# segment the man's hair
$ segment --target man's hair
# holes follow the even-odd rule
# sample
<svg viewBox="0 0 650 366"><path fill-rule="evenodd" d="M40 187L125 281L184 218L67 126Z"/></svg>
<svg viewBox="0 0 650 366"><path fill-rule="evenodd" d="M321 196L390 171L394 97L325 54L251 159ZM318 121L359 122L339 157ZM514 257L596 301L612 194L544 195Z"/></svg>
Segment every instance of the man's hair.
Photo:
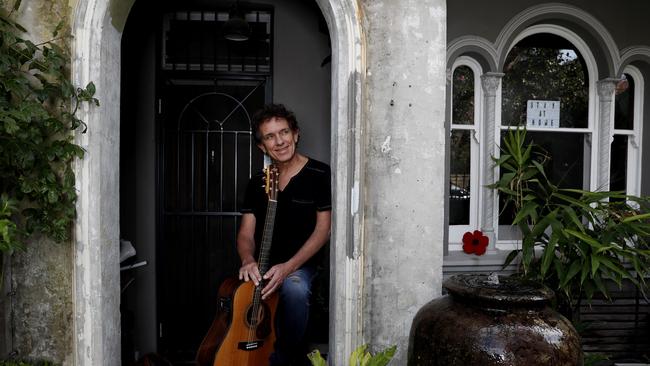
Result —
<svg viewBox="0 0 650 366"><path fill-rule="evenodd" d="M283 104L268 104L254 114L252 118L252 130L256 143L261 143L261 137L259 129L263 123L273 118L283 118L287 120L290 129L294 132L299 131L298 122L294 113L286 108Z"/></svg>

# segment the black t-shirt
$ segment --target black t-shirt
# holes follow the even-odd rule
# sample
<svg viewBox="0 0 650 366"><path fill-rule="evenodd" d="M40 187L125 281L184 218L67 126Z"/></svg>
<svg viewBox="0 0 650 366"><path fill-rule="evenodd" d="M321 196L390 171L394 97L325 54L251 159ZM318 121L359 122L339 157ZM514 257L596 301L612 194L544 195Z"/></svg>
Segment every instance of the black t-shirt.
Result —
<svg viewBox="0 0 650 366"><path fill-rule="evenodd" d="M272 244L271 244L269 265L273 265L287 261L298 251L313 232L316 224L316 215L318 211L331 211L331 180L330 167L326 164L317 160L309 159L305 166L290 180L283 191L278 192L276 213ZM255 256L257 259L262 236L266 214L268 198L264 190L264 174L261 172L252 177L248 185L243 205L240 211L244 213L254 213L256 220L255 236L256 248ZM303 266L315 266L320 260L320 252L307 261Z"/></svg>

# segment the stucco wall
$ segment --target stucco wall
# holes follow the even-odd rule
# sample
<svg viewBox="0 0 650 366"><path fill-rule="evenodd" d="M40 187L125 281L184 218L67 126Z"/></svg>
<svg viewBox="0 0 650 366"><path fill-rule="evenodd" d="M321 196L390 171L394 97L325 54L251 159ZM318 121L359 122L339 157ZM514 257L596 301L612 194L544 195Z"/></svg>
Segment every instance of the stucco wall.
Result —
<svg viewBox="0 0 650 366"><path fill-rule="evenodd" d="M73 254L71 242L56 243L49 239L37 235L28 239L25 245L25 250L14 253L5 263L7 267L3 293L8 293L8 297L3 297L5 313L2 346L2 356L11 354L20 359L37 359L50 360L65 365L73 365L73 284ZM19 23L30 31L22 36L38 43L53 39L52 33L61 20L68 25L71 11L66 0L35 0L23 1L16 15Z"/></svg>
<svg viewBox="0 0 650 366"><path fill-rule="evenodd" d="M363 27L366 33L365 124L365 202L364 239L365 253L363 334L373 347L382 348L392 344L398 344L397 364L405 364L408 334L413 316L423 304L440 294L440 287L443 246L443 190L446 186L444 176L444 143L446 12L444 0L423 0L400 1L385 0L381 1L363 1Z"/></svg>
<svg viewBox="0 0 650 366"><path fill-rule="evenodd" d="M11 285L15 295L11 298L13 313L9 323L13 330L13 350L18 358L34 358L53 361L66 365L72 365L72 320L73 316L72 275L72 253L70 243L56 243L46 238L38 236L28 241L24 252L14 254L11 262L12 270Z"/></svg>

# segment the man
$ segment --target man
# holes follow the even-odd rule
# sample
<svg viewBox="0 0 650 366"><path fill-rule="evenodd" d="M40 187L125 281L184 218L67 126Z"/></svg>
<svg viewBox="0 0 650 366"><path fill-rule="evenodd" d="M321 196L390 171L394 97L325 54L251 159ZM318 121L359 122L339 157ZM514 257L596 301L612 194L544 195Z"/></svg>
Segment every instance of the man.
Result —
<svg viewBox="0 0 650 366"><path fill-rule="evenodd" d="M270 251L270 268L262 278L256 260L265 220L267 197L263 188L263 174L255 175L249 183L241 211L243 215L237 238L237 247L242 263L239 273L239 279L246 281L252 280L258 286L262 280L266 281L262 291L262 300L279 290L280 301L276 314L276 345L270 361L271 366L296 364L306 352L303 344L309 313L309 297L320 250L329 239L331 219L331 198L330 169L328 165L300 154L297 149L300 131L294 114L282 105L268 105L254 115L252 127L257 146L270 157L279 170L278 195L273 238Z"/></svg>

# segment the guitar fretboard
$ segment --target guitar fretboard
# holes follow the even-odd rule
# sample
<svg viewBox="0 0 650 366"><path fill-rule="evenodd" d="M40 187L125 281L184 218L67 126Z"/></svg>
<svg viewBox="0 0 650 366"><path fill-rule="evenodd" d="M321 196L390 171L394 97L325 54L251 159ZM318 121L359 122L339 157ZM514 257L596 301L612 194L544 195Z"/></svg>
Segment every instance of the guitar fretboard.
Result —
<svg viewBox="0 0 650 366"><path fill-rule="evenodd" d="M262 277L268 269L269 261L269 256L272 239L277 205L277 201L275 200L269 199L268 203L267 210L263 232L258 262L260 274L261 272Z"/></svg>

